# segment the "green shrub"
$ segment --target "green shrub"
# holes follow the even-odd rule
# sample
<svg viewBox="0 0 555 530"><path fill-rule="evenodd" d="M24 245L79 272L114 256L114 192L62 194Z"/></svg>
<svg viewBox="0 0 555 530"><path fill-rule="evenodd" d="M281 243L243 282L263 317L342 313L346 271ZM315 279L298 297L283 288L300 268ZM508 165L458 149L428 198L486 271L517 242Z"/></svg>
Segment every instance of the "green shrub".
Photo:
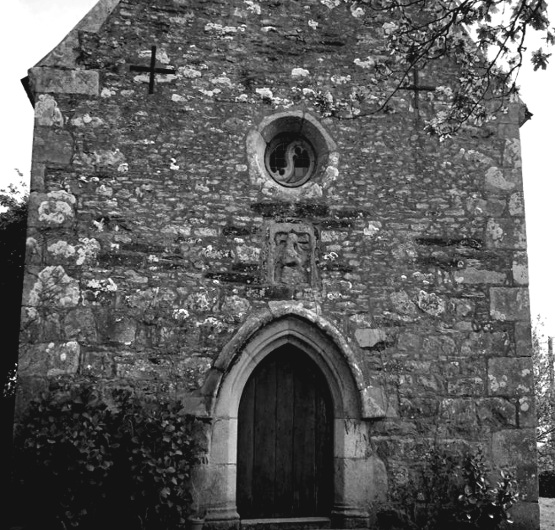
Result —
<svg viewBox="0 0 555 530"><path fill-rule="evenodd" d="M42 395L40 399L32 403L16 432L16 477L21 488L21 497L34 509L21 512L28 526L46 528L114 528L163 530L183 525L191 503L189 484L191 471L200 461L204 453L204 425L200 420L184 414L179 402L167 400L138 398L125 391L114 392L109 406L91 383L70 387L66 385Z"/></svg>
<svg viewBox="0 0 555 530"><path fill-rule="evenodd" d="M540 497L555 498L555 470L549 470L539 473L539 493Z"/></svg>
<svg viewBox="0 0 555 530"><path fill-rule="evenodd" d="M504 522L512 523L509 511L518 500L517 483L508 472L501 470L500 475L501 479L497 482L496 488L491 486L487 477L490 471L486 465L482 452L466 456L463 466L462 474L465 481L464 492L458 497L459 507L462 513L457 513L458 519L466 524L463 528L486 530L495 530Z"/></svg>
<svg viewBox="0 0 555 530"><path fill-rule="evenodd" d="M398 492L396 505L386 507L377 514L378 527L382 530L443 530L447 528L451 530L495 530L501 527L503 522L511 522L509 510L518 500L517 485L509 473L504 470L500 471L500 480L494 488L488 478L490 472L480 451L467 453L459 450L441 450L434 447L423 456L419 470L402 490Z"/></svg>

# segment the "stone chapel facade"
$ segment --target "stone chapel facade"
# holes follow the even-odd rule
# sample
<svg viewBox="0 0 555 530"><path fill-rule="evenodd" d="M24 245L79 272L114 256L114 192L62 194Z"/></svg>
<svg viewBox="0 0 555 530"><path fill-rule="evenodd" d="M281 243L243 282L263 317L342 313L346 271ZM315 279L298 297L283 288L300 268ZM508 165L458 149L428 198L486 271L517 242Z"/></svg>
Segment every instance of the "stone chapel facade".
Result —
<svg viewBox="0 0 555 530"><path fill-rule="evenodd" d="M365 17L364 8L335 0L272 1L228 0L102 0L62 43L29 72L28 89L36 113L20 359L20 407L54 377L94 375L107 388L123 384L144 392L168 392L181 398L188 412L212 419L208 465L219 484L208 519L229 528L248 518L315 516L330 518L333 527L374 527L379 508L396 502L430 447L446 445L482 449L495 469L506 466L515 472L524 499L514 507L515 529L538 529L533 390L525 230L519 139L525 108L518 102L484 127L466 127L457 137L441 142L424 134L422 126L436 103L433 97L414 90L398 90L385 112L372 112L373 70L385 54L382 19ZM286 480L278 473L308 473L306 493L277 491ZM421 74L426 82L438 85L455 71L451 64ZM270 498L251 467L271 466ZM278 506L287 495L295 497L294 511ZM363 99L352 97L354 85L367 88Z"/></svg>

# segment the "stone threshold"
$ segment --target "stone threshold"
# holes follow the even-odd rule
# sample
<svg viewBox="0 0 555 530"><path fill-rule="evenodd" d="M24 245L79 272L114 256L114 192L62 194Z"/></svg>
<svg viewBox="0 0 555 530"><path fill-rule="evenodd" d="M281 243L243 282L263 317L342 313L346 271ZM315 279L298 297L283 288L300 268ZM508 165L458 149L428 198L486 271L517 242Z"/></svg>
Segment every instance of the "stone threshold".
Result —
<svg viewBox="0 0 555 530"><path fill-rule="evenodd" d="M325 530L330 529L331 522L329 518L319 517L301 517L297 518L279 518L257 519L241 519L241 528L247 530Z"/></svg>

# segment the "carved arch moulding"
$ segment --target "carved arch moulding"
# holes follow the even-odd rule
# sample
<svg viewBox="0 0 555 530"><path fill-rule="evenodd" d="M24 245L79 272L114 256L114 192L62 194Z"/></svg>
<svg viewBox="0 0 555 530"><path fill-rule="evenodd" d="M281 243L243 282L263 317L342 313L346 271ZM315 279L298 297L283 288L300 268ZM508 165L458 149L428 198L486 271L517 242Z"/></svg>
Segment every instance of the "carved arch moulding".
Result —
<svg viewBox="0 0 555 530"><path fill-rule="evenodd" d="M354 448L366 446L372 423L363 420L383 418L387 415L386 397L383 386L366 378L360 361L337 328L317 314L301 306L287 302L277 302L270 308L252 315L243 325L231 341L224 347L203 387L203 395L212 399L211 415L213 419L209 455L209 473L217 478L218 487L207 518L209 526L226 527L236 526L240 518L236 508L237 468L238 411L243 390L255 368L270 354L285 345L290 345L303 352L318 365L328 385L332 400L334 428L334 501L331 516L333 523L345 527L359 527L367 517L367 499L380 489L379 484L383 484L385 473L383 463L374 455L370 456L364 451L359 452ZM358 487L360 483L366 484L365 489Z"/></svg>

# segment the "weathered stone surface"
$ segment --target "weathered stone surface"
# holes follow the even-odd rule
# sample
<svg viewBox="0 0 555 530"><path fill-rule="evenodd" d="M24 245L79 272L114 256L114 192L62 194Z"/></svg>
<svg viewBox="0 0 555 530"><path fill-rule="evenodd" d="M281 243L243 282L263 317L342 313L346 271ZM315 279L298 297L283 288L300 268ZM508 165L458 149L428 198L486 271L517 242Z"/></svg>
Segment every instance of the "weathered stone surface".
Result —
<svg viewBox="0 0 555 530"><path fill-rule="evenodd" d="M318 365L330 387L334 415L337 517L347 527L366 522L367 512L411 487L433 440L445 438L461 449L482 446L494 469L507 463L531 490L534 447L517 441L534 427L530 358L531 351L521 173L518 136L519 104L483 128L464 129L447 142L437 143L421 127L431 117L437 94L430 93L415 109L413 92L397 91L387 113L376 112L374 96L387 86L373 83L375 67L388 53L381 19L354 16L346 2L269 2L170 0L161 2L104 0L29 76L37 104L22 335L22 401L59 376L86 375L112 388L120 385L150 394L173 392L190 412L212 422L210 463L221 481L214 518L238 522L236 507L238 406L247 380L267 355L281 348L298 348ZM303 134L316 152L316 170L305 186L282 186L270 175L265 154L276 134ZM149 95L148 75L130 73L130 65L147 65L152 51L141 35L157 35L157 65L175 68L175 75L155 75L154 93ZM458 75L458 65L445 63L422 73L423 82L446 85ZM521 456L509 463L511 451Z"/></svg>
<svg viewBox="0 0 555 530"><path fill-rule="evenodd" d="M65 70L57 68L41 67L31 69L30 73L31 81L34 90L38 93L79 94L95 96L99 95L99 74L97 71L75 70Z"/></svg>
<svg viewBox="0 0 555 530"><path fill-rule="evenodd" d="M363 329L357 329L355 332L355 337L360 347L365 348L369 348L373 347L379 343L384 341L388 338L385 330L381 329L376 329L367 328Z"/></svg>
<svg viewBox="0 0 555 530"><path fill-rule="evenodd" d="M517 423L517 409L513 403L507 399L503 398L485 398L477 400L477 417L482 424L490 426L493 429L501 429L511 427L516 427Z"/></svg>
<svg viewBox="0 0 555 530"><path fill-rule="evenodd" d="M80 365L80 347L79 343L75 341L64 343L56 343L52 342L44 344L28 345L20 351L19 362L19 371L22 376L26 376L40 374L45 374L51 377L63 375L73 375L77 373Z"/></svg>
<svg viewBox="0 0 555 530"><path fill-rule="evenodd" d="M74 154L74 145L72 137L68 131L55 129L49 129L36 138L33 148L33 156L36 163L47 162L53 164L66 165L70 163Z"/></svg>
<svg viewBox="0 0 555 530"><path fill-rule="evenodd" d="M506 274L502 272L478 269L471 267L455 272L454 276L456 282L460 283L475 284L504 284L506 278Z"/></svg>
<svg viewBox="0 0 555 530"><path fill-rule="evenodd" d="M532 343L531 327L530 323L526 322L516 322L515 325L515 341L516 353L518 356L529 357L532 355L533 348Z"/></svg>
<svg viewBox="0 0 555 530"><path fill-rule="evenodd" d="M523 218L516 218L512 219L504 218L488 219L486 234L486 240L489 247L501 249L526 249L526 236L525 223Z"/></svg>
<svg viewBox="0 0 555 530"><path fill-rule="evenodd" d="M510 430L502 430L494 433L492 448L494 458L497 464L501 469L505 468L510 470L514 473L519 485L519 490L524 499L529 502L537 501L538 497L538 484L534 449L535 443L535 431L532 429L512 429Z"/></svg>
<svg viewBox="0 0 555 530"><path fill-rule="evenodd" d="M519 285L528 285L529 280L528 271L528 263L527 254L524 252L515 252L513 259L512 270L513 278L514 282Z"/></svg>
<svg viewBox="0 0 555 530"><path fill-rule="evenodd" d="M533 378L532 365L529 358L501 358L493 358L488 361L488 387L491 395L495 395L512 397L530 395L533 393Z"/></svg>
<svg viewBox="0 0 555 530"><path fill-rule="evenodd" d="M497 320L525 320L529 319L530 310L529 309L529 293L527 288L515 288L493 287L490 290L490 315Z"/></svg>

